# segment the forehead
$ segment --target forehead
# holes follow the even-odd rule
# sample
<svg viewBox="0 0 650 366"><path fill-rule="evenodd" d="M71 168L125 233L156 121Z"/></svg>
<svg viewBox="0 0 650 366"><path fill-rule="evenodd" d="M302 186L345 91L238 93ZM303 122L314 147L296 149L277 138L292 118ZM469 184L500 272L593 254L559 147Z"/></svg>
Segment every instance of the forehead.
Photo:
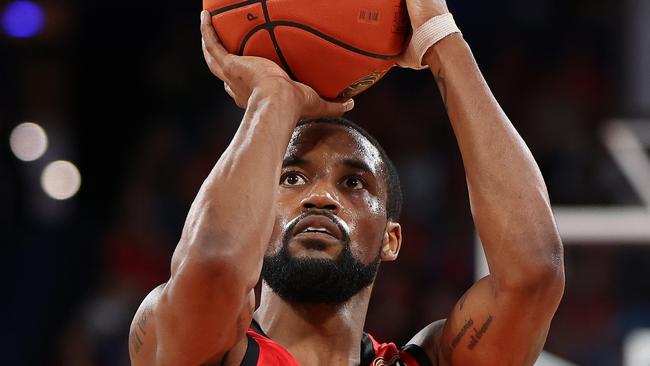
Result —
<svg viewBox="0 0 650 366"><path fill-rule="evenodd" d="M336 160L354 159L363 162L369 167L371 171L378 174L381 172L382 162L381 156L378 150L370 141L357 131L342 125L336 125L325 123L310 123L296 128L294 131L286 151L285 158L296 157L309 158L319 157Z"/></svg>

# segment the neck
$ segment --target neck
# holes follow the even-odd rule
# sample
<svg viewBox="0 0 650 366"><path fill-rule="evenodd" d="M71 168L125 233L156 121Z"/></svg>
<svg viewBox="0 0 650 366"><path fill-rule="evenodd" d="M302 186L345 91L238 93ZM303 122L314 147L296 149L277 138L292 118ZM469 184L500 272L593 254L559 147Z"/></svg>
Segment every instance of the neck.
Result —
<svg viewBox="0 0 650 366"><path fill-rule="evenodd" d="M360 361L360 346L372 285L362 290L345 303L340 305L318 304L300 304L286 302L275 293L263 282L260 306L255 313L255 318L268 336L288 350L301 365L338 365L343 366L358 365Z"/></svg>

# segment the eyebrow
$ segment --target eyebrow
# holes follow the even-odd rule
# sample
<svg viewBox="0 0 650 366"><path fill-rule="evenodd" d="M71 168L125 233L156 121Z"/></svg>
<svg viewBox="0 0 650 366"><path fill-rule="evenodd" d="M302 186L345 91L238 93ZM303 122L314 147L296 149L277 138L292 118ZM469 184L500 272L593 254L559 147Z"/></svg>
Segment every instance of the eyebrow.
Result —
<svg viewBox="0 0 650 366"><path fill-rule="evenodd" d="M291 166L297 166L306 165L310 163L311 162L297 155L292 154L288 156L283 159L282 167Z"/></svg>
<svg viewBox="0 0 650 366"><path fill-rule="evenodd" d="M356 159L345 159L343 162L344 165L361 170L374 175L373 171L367 163L363 161Z"/></svg>
<svg viewBox="0 0 650 366"><path fill-rule="evenodd" d="M308 165L312 162L297 155L292 154L288 156L283 159L282 167L293 166L301 166ZM367 163L361 160L357 159L344 159L342 163L347 166L353 168L361 170L370 174L374 175L373 171Z"/></svg>

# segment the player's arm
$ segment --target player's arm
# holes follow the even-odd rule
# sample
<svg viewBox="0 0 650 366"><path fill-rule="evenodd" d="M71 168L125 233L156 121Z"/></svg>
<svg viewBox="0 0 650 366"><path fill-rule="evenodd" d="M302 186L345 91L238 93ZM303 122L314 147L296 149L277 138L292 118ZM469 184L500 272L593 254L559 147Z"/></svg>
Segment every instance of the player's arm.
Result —
<svg viewBox="0 0 650 366"><path fill-rule="evenodd" d="M538 167L527 147L493 96L481 73L467 44L458 33L445 38L429 49L424 59L431 69L444 102L461 151L465 169L473 218L487 257L490 274L473 285L454 307L445 323L435 323L414 339L415 343L423 344L431 356L443 365L465 366L514 365L532 365L542 348L553 316L563 293L564 281L562 245L555 225L546 188ZM430 4L434 0L422 0Z"/></svg>
<svg viewBox="0 0 650 366"><path fill-rule="evenodd" d="M425 57L443 97L461 152L465 169L473 218L486 255L490 274L479 281L462 297L452 311L442 331L440 343L443 359L454 365L532 365L542 348L553 316L561 299L564 287L563 248L555 223L545 183L533 156L493 96L481 73L467 44L459 34L447 37L432 47Z"/></svg>
<svg viewBox="0 0 650 366"><path fill-rule="evenodd" d="M273 62L259 58L239 57L228 54L219 42L209 19L204 11L201 28L204 44L204 54L211 71L225 83L227 91L240 107L246 107L246 112L236 134L203 183L189 211L180 240L172 258L170 279L151 293L142 304L131 325L130 352L133 365L201 365L216 362L243 337L250 321L252 306L249 295L258 280L263 259L274 223L277 189L283 157L294 126L301 116L340 115L352 105L323 101L312 89L293 81Z"/></svg>

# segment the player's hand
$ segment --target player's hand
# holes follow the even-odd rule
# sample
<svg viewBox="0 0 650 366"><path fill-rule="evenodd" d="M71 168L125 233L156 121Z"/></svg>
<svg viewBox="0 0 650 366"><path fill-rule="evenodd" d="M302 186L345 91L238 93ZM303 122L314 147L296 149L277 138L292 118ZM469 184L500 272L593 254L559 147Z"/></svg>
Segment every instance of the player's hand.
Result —
<svg viewBox="0 0 650 366"><path fill-rule="evenodd" d="M338 116L351 109L354 104L352 99L341 102L333 102L324 100L309 86L292 80L280 66L266 58L247 56L239 56L228 53L221 43L211 21L209 12L204 10L201 14L202 49L207 64L212 73L224 82L224 86L226 91L240 108L246 108L250 97L255 91L269 95L274 95L284 90L296 100L297 104L301 108L300 115L306 118L311 118L329 116Z"/></svg>
<svg viewBox="0 0 650 366"><path fill-rule="evenodd" d="M447 5L445 0L406 0L407 9L413 31L415 30L428 20L436 16L444 14L449 12Z"/></svg>

